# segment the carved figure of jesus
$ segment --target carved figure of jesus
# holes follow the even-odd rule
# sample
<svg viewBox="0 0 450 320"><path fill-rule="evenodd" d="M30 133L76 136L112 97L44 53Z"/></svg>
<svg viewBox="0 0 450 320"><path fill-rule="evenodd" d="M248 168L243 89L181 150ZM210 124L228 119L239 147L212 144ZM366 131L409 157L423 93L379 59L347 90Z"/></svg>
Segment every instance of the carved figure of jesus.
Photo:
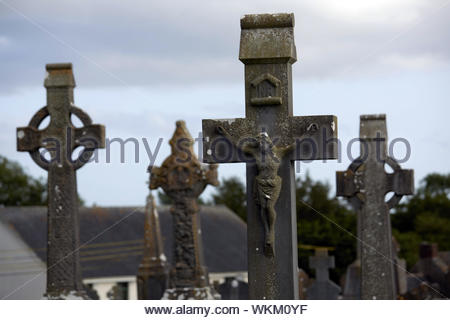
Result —
<svg viewBox="0 0 450 320"><path fill-rule="evenodd" d="M260 213L264 228L265 233L264 254L269 257L275 256L275 226L276 216L275 205L278 199L281 188L282 180L278 173L282 158L295 147L295 143L285 147L279 147L274 144L269 136L266 132L261 132L256 138L239 140L231 136L222 126L218 126L217 131L243 152L255 160L258 173L254 182L255 200L260 209Z"/></svg>

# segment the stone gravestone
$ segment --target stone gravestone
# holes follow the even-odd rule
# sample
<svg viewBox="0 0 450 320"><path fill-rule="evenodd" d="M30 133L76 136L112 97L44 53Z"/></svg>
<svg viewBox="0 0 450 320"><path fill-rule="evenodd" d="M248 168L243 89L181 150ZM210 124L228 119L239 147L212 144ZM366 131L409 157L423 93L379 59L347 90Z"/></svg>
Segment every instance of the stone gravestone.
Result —
<svg viewBox="0 0 450 320"><path fill-rule="evenodd" d="M394 275L396 286L396 291L397 297L406 295L407 290L407 273L408 275L407 269L406 260L399 257L400 248L399 244L395 238L396 237L392 237L393 255L393 259L395 263L394 266Z"/></svg>
<svg viewBox="0 0 450 320"><path fill-rule="evenodd" d="M307 298L313 300L333 300L337 299L341 289L339 286L329 279L329 269L334 268L335 266L335 261L333 256L328 256L328 249L319 248L315 250L315 256L309 258L309 267L315 269L316 276L315 280L312 284L307 290Z"/></svg>
<svg viewBox="0 0 450 320"><path fill-rule="evenodd" d="M396 291L391 229L389 210L399 202L403 195L412 194L414 190L413 177L413 170L402 170L397 162L392 158L387 156L387 133L385 115L362 115L360 125L360 145L361 153L360 157L352 162L347 171L336 173L337 195L347 197L357 211L358 217L358 255L361 262L361 299L395 299ZM394 193L389 200L385 202L385 196L389 191ZM393 173L386 173L385 165L392 167Z"/></svg>
<svg viewBox="0 0 450 320"><path fill-rule="evenodd" d="M334 140L337 136L337 119L333 116L293 117L292 88L292 64L297 60L293 34L294 20L293 14L262 14L244 16L241 20L241 37L239 58L245 65L246 118L222 120L203 120L203 149L204 163L218 163L247 162L247 170L248 264L250 299L298 299L297 225L296 220L293 160L333 159L337 157L337 148Z"/></svg>
<svg viewBox="0 0 450 320"><path fill-rule="evenodd" d="M147 202L145 212L144 239L144 251L142 261L139 266L137 278L138 286L138 300L158 300L162 298L168 284L168 266L166 257L164 253L164 249L160 229L159 218L154 199L151 193L147 198Z"/></svg>
<svg viewBox="0 0 450 320"><path fill-rule="evenodd" d="M104 148L104 127L100 125L94 125L88 115L74 105L73 89L75 85L71 64L47 64L46 69L48 74L44 82L47 92L47 105L39 110L32 118L27 127L17 128L17 151L28 151L35 163L48 172L48 209L47 282L46 297L51 298L74 298L79 297L86 298L82 285L79 258L79 223L78 208L79 204L76 181L76 171L88 162L96 148ZM79 118L84 125L80 128L76 128L71 121L71 115ZM72 151L79 146L85 148L74 161L72 158ZM50 117L50 122L47 128L40 130L39 126L46 117ZM40 152L40 148L47 150L52 158L48 159Z"/></svg>
<svg viewBox="0 0 450 320"><path fill-rule="evenodd" d="M199 162L193 151L193 140L186 127L184 121L177 121L175 133L170 141L172 152L170 156L166 158L161 167L148 167L151 173L150 184L150 189L161 187L173 203L171 210L173 221L175 238L174 249L174 265L171 270L170 275L169 287L166 291L163 298L172 299L213 299L214 290L209 285L208 275L203 263L203 251L201 245L201 232L197 214L199 209L197 203L198 198L208 184L218 186L217 175L217 165L211 165L207 168Z"/></svg>
<svg viewBox="0 0 450 320"><path fill-rule="evenodd" d="M435 243L430 243L424 242L420 244L419 251L419 260L411 269L412 273L418 275L424 279L424 283L428 283L427 288L420 288L420 296L428 296L439 299L445 298L450 295L450 268L439 255L438 245ZM435 287L435 290L430 289L430 286ZM415 282L412 278L410 281Z"/></svg>
<svg viewBox="0 0 450 320"><path fill-rule="evenodd" d="M245 282L238 279L234 277L226 277L224 283L218 286L218 291L220 294L222 300L248 300L248 284Z"/></svg>
<svg viewBox="0 0 450 320"><path fill-rule="evenodd" d="M343 288L343 298L347 300L357 300L361 299L361 269L360 260L358 257L352 264L347 267Z"/></svg>

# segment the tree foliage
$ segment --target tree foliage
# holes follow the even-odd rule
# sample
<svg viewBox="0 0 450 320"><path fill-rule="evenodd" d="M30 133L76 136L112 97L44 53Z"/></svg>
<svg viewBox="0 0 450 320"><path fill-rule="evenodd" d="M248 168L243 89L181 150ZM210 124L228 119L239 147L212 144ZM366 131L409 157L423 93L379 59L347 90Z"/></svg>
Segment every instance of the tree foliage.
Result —
<svg viewBox="0 0 450 320"><path fill-rule="evenodd" d="M171 205L173 201L172 200L167 194L162 191L157 190L159 191L157 192L159 203L163 205Z"/></svg>
<svg viewBox="0 0 450 320"><path fill-rule="evenodd" d="M336 269L333 270L331 275L334 280L338 282L338 275L344 271L347 265L355 259L356 245L355 239L345 230L355 233L356 227L355 215L348 211L345 206L335 199L330 196L330 185L312 180L308 174L304 179L300 178L296 180L297 217L297 223L299 250L299 266L304 269L310 274L312 273L308 265L308 257L312 255L314 251L304 248L308 246L322 246L335 248L330 254L334 255L336 260ZM245 186L238 177L232 177L227 179L223 179L221 183L213 197L213 204L224 204L246 221L246 197Z"/></svg>
<svg viewBox="0 0 450 320"><path fill-rule="evenodd" d="M20 206L43 205L47 205L47 190L46 183L41 179L36 179L27 174L20 165L20 164L14 161L11 161L0 155L0 204L6 206Z"/></svg>
<svg viewBox="0 0 450 320"><path fill-rule="evenodd" d="M12 161L0 155L0 205L7 206L46 206L48 203L47 181L42 178L37 179L27 174L20 164L16 161ZM78 199L80 206L83 206L85 202L79 195Z"/></svg>
<svg viewBox="0 0 450 320"><path fill-rule="evenodd" d="M417 261L420 242L424 241L437 243L441 251L450 250L450 174L445 175L433 173L426 176L422 181L415 195L399 206L391 216L393 232L399 243L401 248L400 255L407 260L409 268Z"/></svg>
<svg viewBox="0 0 450 320"><path fill-rule="evenodd" d="M245 187L241 181L238 177L233 177L226 179L222 179L221 184L216 188L216 193L212 195L212 202L215 204L222 204L227 206L231 210L236 213L239 217L245 221L247 220L246 201L246 191Z"/></svg>
<svg viewBox="0 0 450 320"><path fill-rule="evenodd" d="M304 178L297 178L296 183L296 197L299 266L309 273L313 274L308 265L308 257L313 255L313 251L306 249L316 246L330 247L335 248L329 253L335 256L336 268L331 271L331 277L335 282L339 282L339 276L343 275L347 266L356 258L356 214L346 206L344 201L340 201L330 194L330 184L312 180L307 173ZM400 245L400 256L405 258L409 268L417 262L419 246L421 242L425 241L438 243L440 250L450 250L450 175L430 174L423 179L415 195L399 205L391 216L393 233ZM225 204L246 221L246 200L245 187L239 178L233 177L228 179L223 179L221 185L213 196L213 204Z"/></svg>
<svg viewBox="0 0 450 320"><path fill-rule="evenodd" d="M296 187L297 229L299 249L298 251L299 261L299 266L309 274L315 273L309 268L308 257L314 254L314 251L303 249L308 246L329 247L333 248L329 254L335 256L335 263L336 267L330 271L330 275L331 279L338 283L340 275L344 274L347 266L354 261L356 255L356 215L338 200L330 194L330 184L312 180L308 173L304 178L300 178L296 179Z"/></svg>

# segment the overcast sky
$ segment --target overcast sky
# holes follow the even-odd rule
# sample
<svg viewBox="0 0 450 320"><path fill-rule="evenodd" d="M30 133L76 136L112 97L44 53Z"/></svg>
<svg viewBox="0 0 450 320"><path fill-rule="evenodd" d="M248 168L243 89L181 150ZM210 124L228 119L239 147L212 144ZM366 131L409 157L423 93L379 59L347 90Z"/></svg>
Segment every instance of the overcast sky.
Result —
<svg viewBox="0 0 450 320"><path fill-rule="evenodd" d="M386 113L389 139L400 137L407 139L411 146L411 158L401 166L415 170L416 184L429 172L448 173L449 144L450 60L450 1L436 0L329 1L325 0L303 1L233 1L143 1L88 1L0 0L0 154L20 162L31 175L45 177L46 173L32 162L28 154L16 152L15 128L26 125L34 113L45 104L45 90L43 84L46 63L73 62L76 83L75 104L90 114L95 123L105 124L108 138L146 138L153 151L159 138L164 139L154 164L159 165L171 150L167 143L173 132L176 120L185 119L194 138L201 129L201 119L244 117L244 90L243 65L238 59L241 15L252 13L294 12L296 21L295 32L298 60L293 66L294 115L335 114L338 118L338 131L344 147L340 161L317 162L301 165L300 176L309 171L313 178L328 181L334 189L335 170L345 170L350 162L346 150L347 142L359 134L359 114ZM99 151L99 163L87 165L78 171L78 191L89 205L142 205L148 192L146 168L149 162L144 145L140 143L140 159L136 164L132 144L127 147L125 163L120 163L118 146L112 146L110 163L106 163L105 151ZM233 175L245 176L244 164L231 164L218 167L221 178ZM405 147L398 143L394 150L395 157L404 158ZM357 156L359 147L354 143L352 155Z"/></svg>

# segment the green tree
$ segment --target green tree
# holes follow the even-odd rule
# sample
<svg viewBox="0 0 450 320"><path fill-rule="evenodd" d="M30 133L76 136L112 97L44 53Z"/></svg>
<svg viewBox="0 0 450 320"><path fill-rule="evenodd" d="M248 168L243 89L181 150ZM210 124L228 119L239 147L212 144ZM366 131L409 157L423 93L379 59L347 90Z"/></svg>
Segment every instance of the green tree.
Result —
<svg viewBox="0 0 450 320"><path fill-rule="evenodd" d="M306 249L316 246L331 247L335 248L330 254L335 256L336 268L331 271L331 277L335 282L339 282L339 277L345 273L345 269L356 257L356 214L347 207L345 200L341 201L330 195L330 184L312 180L308 173L304 177L296 179L296 197L299 266L310 274L314 273L308 267L308 257L312 255L313 251ZM391 216L393 233L400 245L401 249L400 256L406 259L409 268L417 261L419 246L422 241L437 242L441 250L450 250L450 175L430 174L423 179L415 195L396 208ZM246 221L246 196L244 184L236 176L228 179L223 179L221 184L213 195L213 203L226 205Z"/></svg>
<svg viewBox="0 0 450 320"><path fill-rule="evenodd" d="M48 202L47 187L47 182L42 178L37 179L27 174L18 162L9 160L6 157L0 156L0 205L9 206L47 206ZM83 206L86 202L78 195L79 205Z"/></svg>
<svg viewBox="0 0 450 320"><path fill-rule="evenodd" d="M0 204L6 206L20 206L43 205L47 205L47 188L45 183L42 178L36 179L28 175L17 162L8 160L6 157L0 156Z"/></svg>
<svg viewBox="0 0 450 320"><path fill-rule="evenodd" d="M222 204L226 206L231 210L237 214L241 219L245 221L247 220L246 201L246 190L244 185L238 177L232 177L228 178L224 178L216 189L216 193L212 195L212 204Z"/></svg>
<svg viewBox="0 0 450 320"><path fill-rule="evenodd" d="M336 199L330 196L330 185L317 181L313 181L308 174L303 178L297 178L296 183L297 215L297 223L299 251L299 266L304 269L310 274L312 273L308 265L308 257L312 255L313 251L304 249L309 246L315 246L334 247L335 249L331 254L335 256L336 264L336 268L331 271L331 278L337 282L339 281L338 277L344 272L346 267L356 258L356 239L350 235L347 231L355 234L356 230L356 220L355 215ZM224 204L246 221L246 192L245 186L238 177L234 177L223 179L212 198L214 204Z"/></svg>
<svg viewBox="0 0 450 320"><path fill-rule="evenodd" d="M420 242L436 242L439 246L440 250L450 250L450 174L439 174L433 173L428 175L422 180L418 189L414 196L409 199L404 203L398 206L391 217L393 230L393 233L400 245L401 251L399 255L405 258L410 268L417 261Z"/></svg>
<svg viewBox="0 0 450 320"><path fill-rule="evenodd" d="M171 205L172 203L172 199L163 192L161 191L159 191L157 192L159 203L163 205Z"/></svg>
<svg viewBox="0 0 450 320"><path fill-rule="evenodd" d="M326 247L332 247L331 255L335 256L336 267L330 271L330 276L333 281L339 283L339 277L345 273L346 268L356 257L356 220L356 215L338 200L330 194L330 184L312 180L308 173L302 178L296 178L296 185L297 230L299 248L298 252L299 262L299 266L309 274L313 274L315 272L309 268L308 257L314 254L313 251L305 249L309 246Z"/></svg>

